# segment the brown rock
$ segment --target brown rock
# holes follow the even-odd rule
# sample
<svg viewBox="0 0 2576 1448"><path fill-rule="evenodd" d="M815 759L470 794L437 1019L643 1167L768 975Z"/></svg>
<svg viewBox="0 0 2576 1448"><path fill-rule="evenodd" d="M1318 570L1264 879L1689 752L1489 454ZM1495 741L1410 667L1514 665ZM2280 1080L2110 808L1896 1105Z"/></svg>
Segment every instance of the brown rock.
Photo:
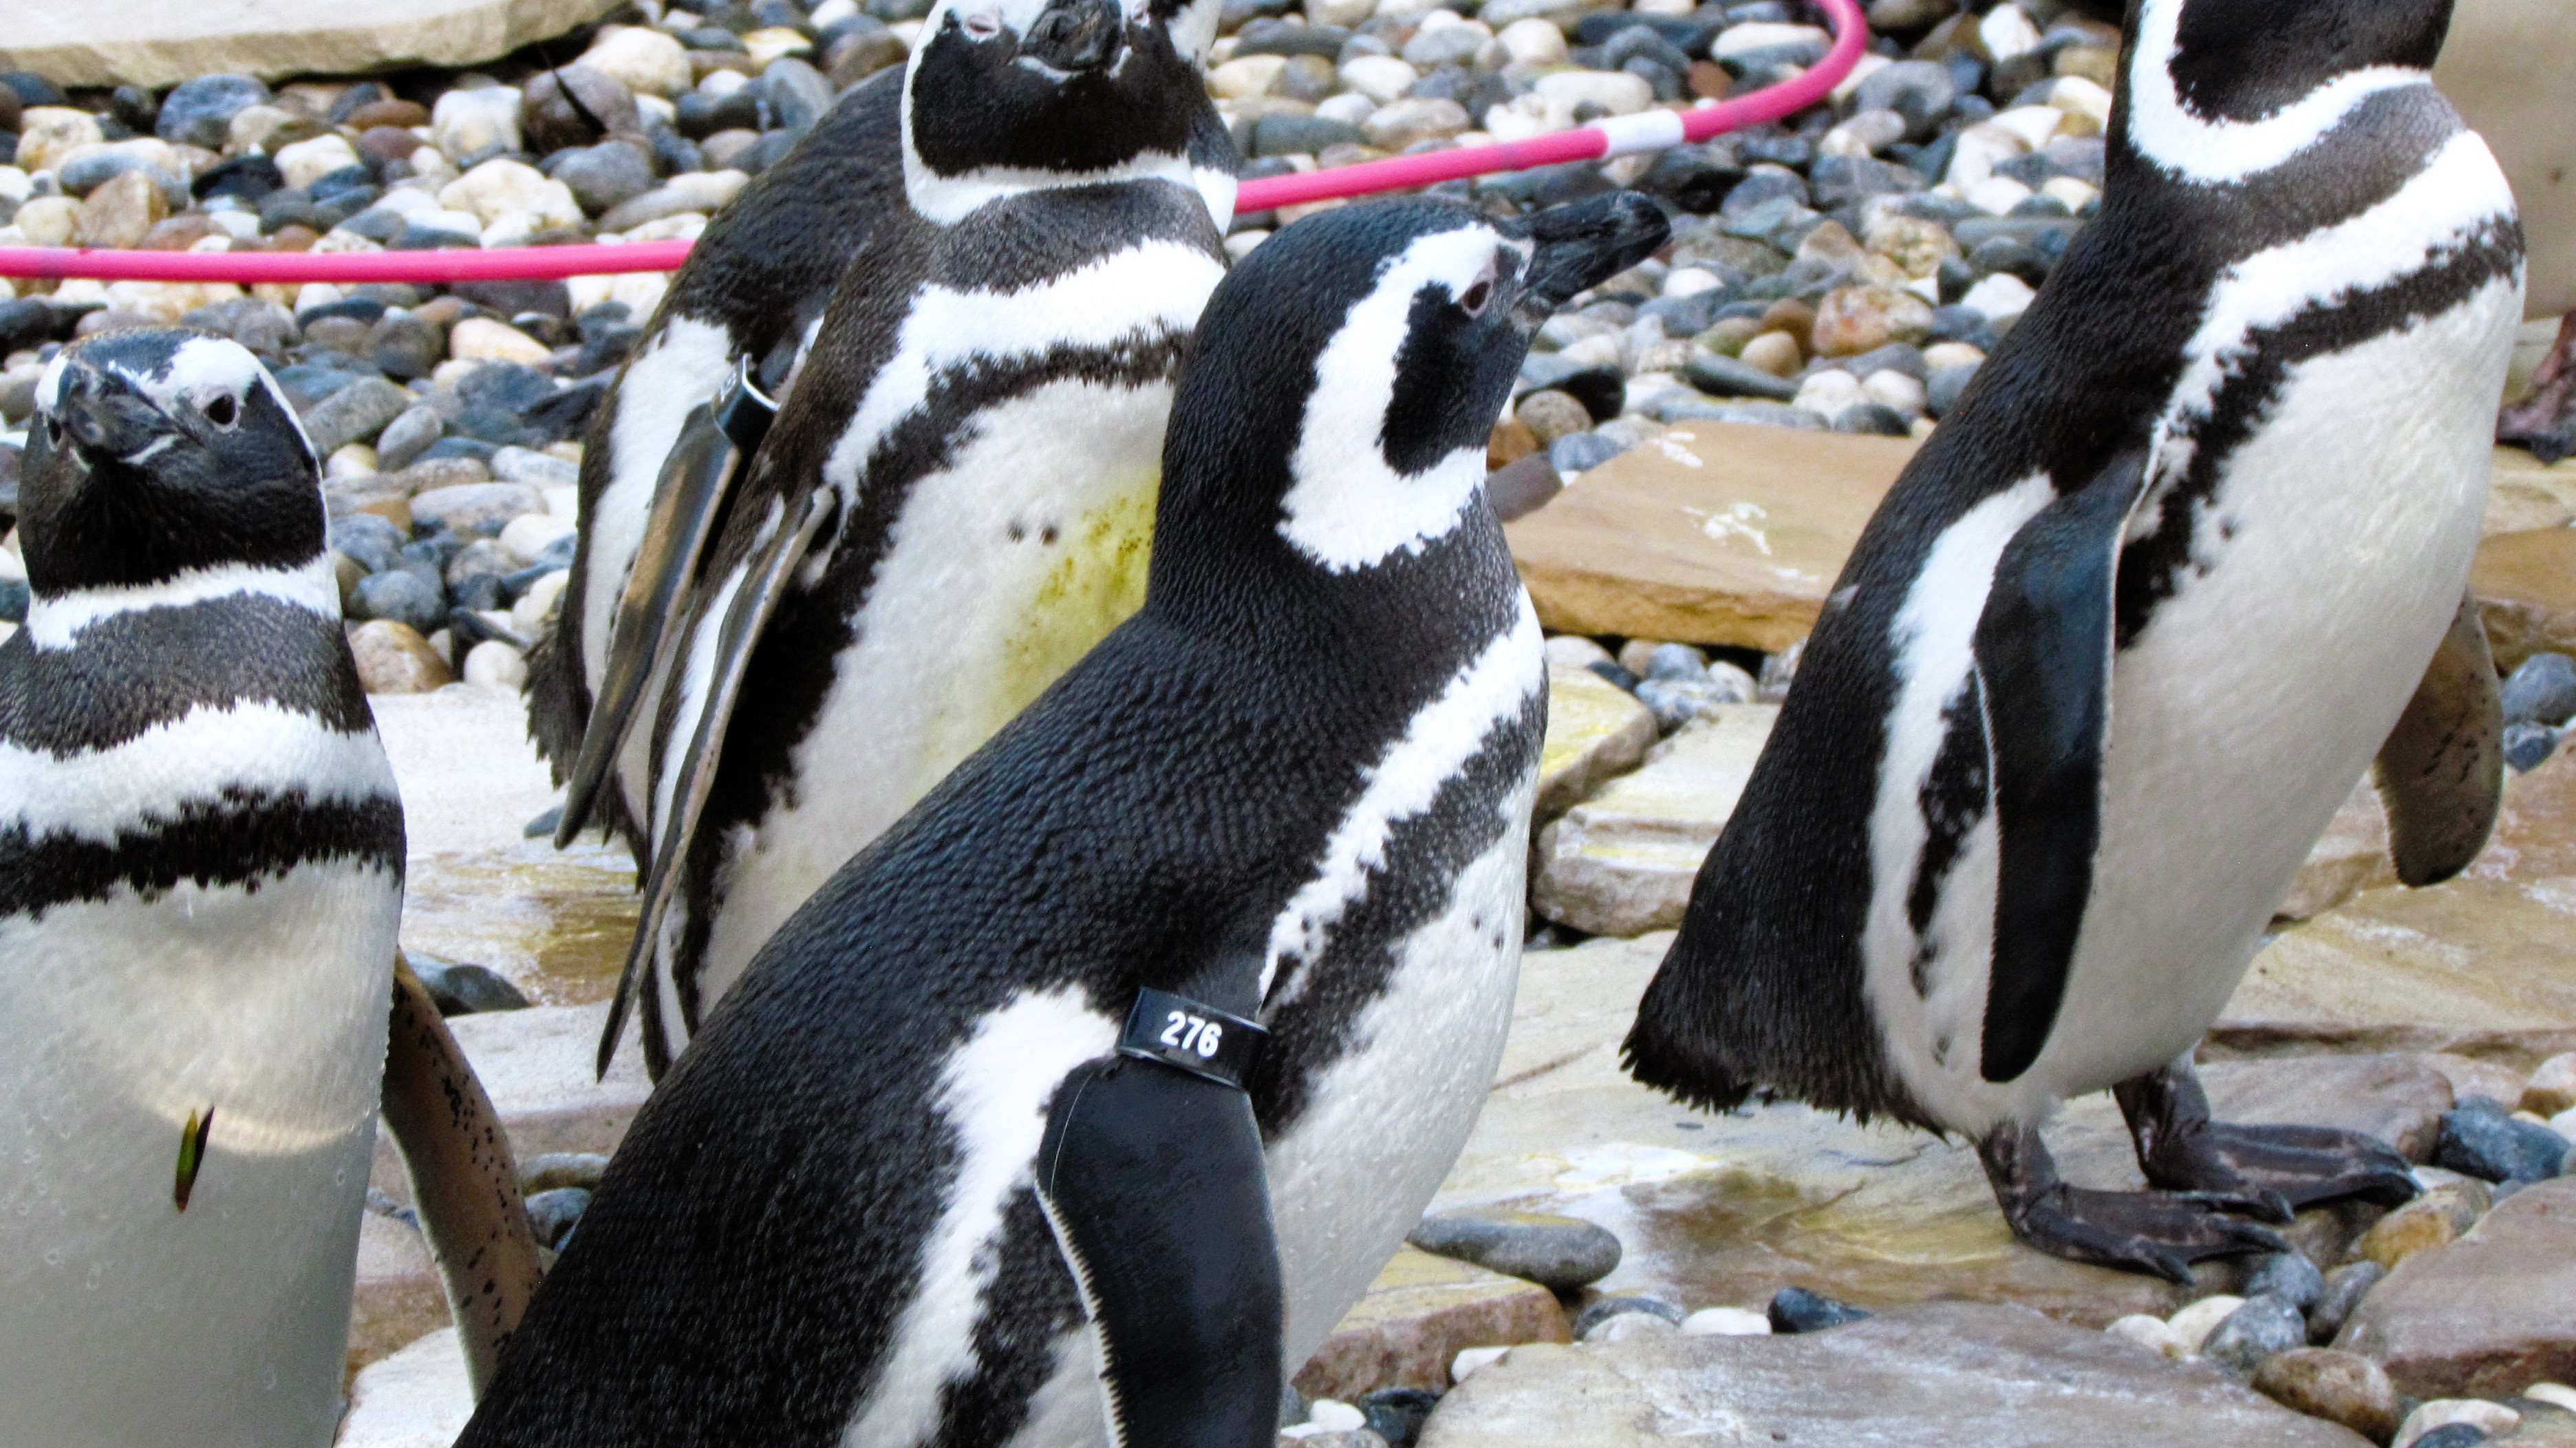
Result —
<svg viewBox="0 0 2576 1448"><path fill-rule="evenodd" d="M2508 1395L2536 1381L2565 1381L2576 1376L2576 1179L2563 1178L2527 1186L2500 1204L2459 1242L2411 1256L2362 1302L2335 1345L2377 1359L2399 1391L2423 1398Z"/></svg>
<svg viewBox="0 0 2576 1448"><path fill-rule="evenodd" d="M2547 1118L2576 1107L2576 1053L2562 1053L2543 1061L2532 1073L2520 1097L2519 1106Z"/></svg>
<svg viewBox="0 0 2576 1448"><path fill-rule="evenodd" d="M1552 630L1752 647L1771 653L1806 635L1862 527L1915 448L1911 440L1848 436L1748 425L1689 421L1663 434L1658 447L1634 449L1587 473L1581 485L1506 530L1543 622Z"/></svg>
<svg viewBox="0 0 2576 1448"><path fill-rule="evenodd" d="M1449 1365L1459 1351L1470 1347L1571 1341L1566 1320L1553 1294L1544 1288L1464 1262L1438 1257L1408 1246L1401 1248L1293 1381L1309 1397L1350 1401L1375 1388L1397 1385L1442 1390L1450 1386Z"/></svg>
<svg viewBox="0 0 2576 1448"><path fill-rule="evenodd" d="M594 144L608 135L641 134L642 126L635 97L624 84L595 67L578 62L531 76L522 89L520 124L531 151L546 152Z"/></svg>
<svg viewBox="0 0 2576 1448"><path fill-rule="evenodd" d="M121 173L91 192L80 204L75 225L75 241L82 246L128 249L139 246L151 229L168 215L166 199L150 177L139 170Z"/></svg>
<svg viewBox="0 0 2576 1448"><path fill-rule="evenodd" d="M375 125L364 129L358 138L357 145L360 150L380 162L407 159L428 143L412 133L409 129L386 125Z"/></svg>
<svg viewBox="0 0 2576 1448"><path fill-rule="evenodd" d="M1712 61L1694 60L1689 68L1687 84L1693 97L1712 100L1725 100L1732 83L1732 76L1721 66Z"/></svg>
<svg viewBox="0 0 2576 1448"><path fill-rule="evenodd" d="M2455 1099L2485 1095L2501 1104L2509 1111L2515 1109L2523 1094L2527 1074L2506 1064L2447 1052L2435 1052L2420 1057L2423 1063L2442 1073L2451 1084Z"/></svg>
<svg viewBox="0 0 2576 1448"><path fill-rule="evenodd" d="M1758 319L1763 331L1781 331L1791 333L1802 340L1811 333L1818 316L1817 310L1806 303L1792 298L1783 298L1772 303Z"/></svg>
<svg viewBox="0 0 2576 1448"><path fill-rule="evenodd" d="M2533 652L2576 651L2576 529L2562 527L2494 534L2480 542L2470 580L2499 670L2509 672Z"/></svg>
<svg viewBox="0 0 2576 1448"><path fill-rule="evenodd" d="M1592 423L1591 416L1581 403L1568 394L1554 389L1540 389L1524 396L1515 408L1514 420L1527 429L1541 448L1548 446L1561 437L1590 429Z"/></svg>
<svg viewBox="0 0 2576 1448"><path fill-rule="evenodd" d="M1529 426L1515 417L1499 420L1489 435L1488 454L1488 470L1499 469L1541 450L1541 444Z"/></svg>
<svg viewBox="0 0 2576 1448"><path fill-rule="evenodd" d="M454 681L450 668L417 631L397 621L378 619L361 624L350 632L349 641L363 688L370 694L408 694L429 692Z"/></svg>
<svg viewBox="0 0 2576 1448"><path fill-rule="evenodd" d="M2286 1411L2207 1362L2175 1363L2109 1334L2075 1328L2012 1306L1954 1302L1915 1306L1816 1334L1750 1337L1646 1335L1603 1346L1518 1348L1444 1397L1419 1440L1423 1448L1626 1448L1670 1442L1701 1448L1769 1448L1775 1444L2117 1444L2124 1448L2207 1448L2211 1444L2258 1443L2278 1448L2360 1448L2364 1441L2340 1426Z"/></svg>
<svg viewBox="0 0 2576 1448"><path fill-rule="evenodd" d="M2393 1270L2400 1262L2420 1252L2446 1245L2469 1233L2488 1210L2492 1195L2485 1183L2465 1178L2447 1179L2379 1221L2355 1245L2355 1257Z"/></svg>
<svg viewBox="0 0 2576 1448"><path fill-rule="evenodd" d="M1805 355L1797 335L1784 329L1758 333L1743 343L1738 354L1741 360L1773 375L1785 378L1797 372L1804 365Z"/></svg>
<svg viewBox="0 0 2576 1448"><path fill-rule="evenodd" d="M1876 284L1838 288L1825 294L1812 330L1813 349L1822 356L1850 356L1865 353L1893 342L1919 342L1927 335L1932 319L1932 306L1917 295L1894 286Z"/></svg>
<svg viewBox="0 0 2576 1448"><path fill-rule="evenodd" d="M1532 905L1543 917L1595 935L1631 936L1680 926L1698 870L1730 816L1769 736L1779 705L1734 704L1692 721L1650 752L1643 767L1618 778L1543 828L1532 864Z"/></svg>
<svg viewBox="0 0 2576 1448"><path fill-rule="evenodd" d="M348 128L362 133L380 127L407 130L412 127L430 125L430 112L418 103L397 98L388 98L367 103L351 112L344 123Z"/></svg>
<svg viewBox="0 0 2576 1448"><path fill-rule="evenodd" d="M348 1345L347 1370L352 1373L449 1324L450 1312L435 1265L420 1229L371 1210L362 1215Z"/></svg>
<svg viewBox="0 0 2576 1448"><path fill-rule="evenodd" d="M214 234L218 229L211 217L196 212L170 217L154 225L138 244L139 249L185 251L206 236Z"/></svg>
<svg viewBox="0 0 2576 1448"><path fill-rule="evenodd" d="M2269 1357L2255 1370L2253 1388L2294 1411L2340 1424L2377 1442L2388 1441L2401 1421L2398 1398L2382 1369L2368 1358L2332 1349L2298 1348Z"/></svg>
<svg viewBox="0 0 2576 1448"><path fill-rule="evenodd" d="M408 535L412 525L408 492L391 484L381 475L365 477L331 481L325 485L324 496L329 517L337 517L352 513L368 513L384 518Z"/></svg>

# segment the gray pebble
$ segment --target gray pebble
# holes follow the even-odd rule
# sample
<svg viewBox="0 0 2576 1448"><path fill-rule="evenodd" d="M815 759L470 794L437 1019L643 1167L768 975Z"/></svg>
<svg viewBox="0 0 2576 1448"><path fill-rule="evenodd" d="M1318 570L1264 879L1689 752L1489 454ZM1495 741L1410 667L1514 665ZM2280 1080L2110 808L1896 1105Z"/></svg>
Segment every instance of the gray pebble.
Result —
<svg viewBox="0 0 2576 1448"><path fill-rule="evenodd" d="M445 423L435 409L424 404L409 407L382 430L376 444L379 468L391 472L406 467L441 436Z"/></svg>
<svg viewBox="0 0 2576 1448"><path fill-rule="evenodd" d="M1468 1262L1561 1291L1575 1290L1599 1279L1615 1269L1622 1253L1617 1237L1598 1225L1573 1218L1522 1219L1452 1215L1427 1217L1419 1223L1407 1241L1424 1251Z"/></svg>
<svg viewBox="0 0 2576 1448"><path fill-rule="evenodd" d="M1702 392L1718 397L1752 398L1785 403L1797 396L1798 382L1780 377L1738 359L1696 347L1682 371L1683 380Z"/></svg>
<svg viewBox="0 0 2576 1448"><path fill-rule="evenodd" d="M579 469L570 462L536 450L519 447L503 447L493 454L489 465L492 476L497 480L539 488L577 485Z"/></svg>
<svg viewBox="0 0 2576 1448"><path fill-rule="evenodd" d="M355 561L369 574L382 572L398 565L405 539L400 529L387 519L368 513L352 513L331 520L328 526L328 540L331 547Z"/></svg>
<svg viewBox="0 0 2576 1448"><path fill-rule="evenodd" d="M2436 1166L2491 1182L2545 1180L2561 1175L2569 1152L2569 1143L2548 1126L2513 1119L2502 1104L2487 1096L2469 1096L2443 1116L2432 1160Z"/></svg>
<svg viewBox="0 0 2576 1448"><path fill-rule="evenodd" d="M301 421L318 455L325 456L348 443L369 440L412 405L413 399L404 389L378 376L366 376L339 388L304 412Z"/></svg>
<svg viewBox="0 0 2576 1448"><path fill-rule="evenodd" d="M1708 673L1708 659L1703 651L1690 645L1677 643L1662 643L1653 648L1649 655L1644 677L1659 680L1704 680Z"/></svg>
<svg viewBox="0 0 2576 1448"><path fill-rule="evenodd" d="M2501 689L2505 723L2528 723L2561 725L2576 715L2576 660L2562 653L2544 652L2528 656L2509 676Z"/></svg>
<svg viewBox="0 0 2576 1448"><path fill-rule="evenodd" d="M2326 1292L2325 1278L2317 1265L2302 1252L2293 1251L2269 1255L2259 1259L2241 1294L2248 1298L2269 1295L2288 1302L2304 1314L2316 1308Z"/></svg>
<svg viewBox="0 0 2576 1448"><path fill-rule="evenodd" d="M195 77L178 85L162 100L155 131L161 140L221 151L228 142L231 119L248 106L267 102L272 97L268 87L250 75L215 74Z"/></svg>
<svg viewBox="0 0 2576 1448"><path fill-rule="evenodd" d="M2367 1293L2387 1276L2387 1269L2376 1262L2361 1261L2338 1268L2324 1276L2324 1291L2319 1303L2309 1312L2309 1341L2314 1345L2326 1345L2333 1341Z"/></svg>
<svg viewBox="0 0 2576 1448"><path fill-rule="evenodd" d="M353 620L387 619L405 624L426 635L444 622L446 607L443 589L411 568L395 568L363 577L353 591L349 612Z"/></svg>
<svg viewBox="0 0 2576 1448"><path fill-rule="evenodd" d="M1775 1334L1793 1334L1813 1332L1868 1319L1873 1314L1801 1287L1789 1286L1779 1290L1767 1306L1766 1316Z"/></svg>
<svg viewBox="0 0 2576 1448"><path fill-rule="evenodd" d="M549 171L555 179L564 183L586 214L595 217L652 189L656 180L648 156L630 141L611 139L594 145L560 152L549 158Z"/></svg>
<svg viewBox="0 0 2576 1448"><path fill-rule="evenodd" d="M509 980L480 964L450 962L412 950L406 950L406 960L427 989L443 1017L524 1009L531 1003Z"/></svg>
<svg viewBox="0 0 2576 1448"><path fill-rule="evenodd" d="M2249 1377L2266 1357L2307 1343L2306 1323L2297 1307L2280 1297L2261 1295L2250 1297L2215 1328L2202 1346L2202 1354L2242 1377Z"/></svg>
<svg viewBox="0 0 2576 1448"><path fill-rule="evenodd" d="M1631 1312L1649 1313L1678 1327L1688 1314L1680 1306L1646 1294L1622 1294L1597 1299L1582 1309L1571 1324L1572 1335L1580 1341L1597 1326L1615 1316Z"/></svg>
<svg viewBox="0 0 2576 1448"><path fill-rule="evenodd" d="M1619 442L1596 431L1570 434L1557 440L1549 449L1548 456L1550 462L1560 475L1575 475L1601 465L1626 450Z"/></svg>
<svg viewBox="0 0 2576 1448"><path fill-rule="evenodd" d="M1394 1448L1409 1448L1417 1440L1428 1417L1438 1401L1439 1394L1421 1388L1391 1387L1374 1390L1362 1396L1356 1405L1364 1414L1367 1427Z"/></svg>
<svg viewBox="0 0 2576 1448"><path fill-rule="evenodd" d="M1907 139L1920 142L1934 134L1957 98L1957 84L1946 67L1935 62L1910 60L1891 64L1868 75L1856 89L1852 104L1853 111L1882 109L1894 112L1907 122Z"/></svg>
<svg viewBox="0 0 2576 1448"><path fill-rule="evenodd" d="M2516 773L2527 772L2545 762L2554 753L2560 738L2560 732L2543 723L2508 723L2501 732L2501 745L2506 762Z"/></svg>
<svg viewBox="0 0 2576 1448"><path fill-rule="evenodd" d="M2490 1436L2483 1428L2467 1423L2451 1423L2431 1430L2413 1440L2412 1448L2469 1448L2490 1440Z"/></svg>

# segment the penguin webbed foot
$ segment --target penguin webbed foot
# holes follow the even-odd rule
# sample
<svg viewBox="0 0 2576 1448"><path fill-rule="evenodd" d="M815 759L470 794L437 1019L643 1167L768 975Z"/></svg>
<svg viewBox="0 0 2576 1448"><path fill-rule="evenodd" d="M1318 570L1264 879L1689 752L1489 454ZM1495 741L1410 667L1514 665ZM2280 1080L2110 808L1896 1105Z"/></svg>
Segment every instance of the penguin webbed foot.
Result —
<svg viewBox="0 0 2576 1448"><path fill-rule="evenodd" d="M2533 376L2531 389L2521 401L2505 408L2498 419L2497 441L2526 448L2546 465L2576 453L2576 312L2565 318L2551 349Z"/></svg>
<svg viewBox="0 0 2576 1448"><path fill-rule="evenodd" d="M2372 1137L2339 1129L2297 1124L2237 1124L2212 1121L2205 1092L2188 1064L2177 1063L2115 1086L2114 1095L2128 1121L2141 1168L2150 1184L2160 1189L2263 1202L2266 1208L2253 1214L2286 1224L2298 1209L2319 1203L2354 1198L2394 1208L2419 1192L2406 1157Z"/></svg>
<svg viewBox="0 0 2576 1448"><path fill-rule="evenodd" d="M2235 1202L2201 1193L2104 1191L2074 1187L2058 1176L2052 1159L2034 1128L2006 1122L1978 1142L1978 1154L2001 1207L2018 1240L2033 1248L2062 1258L2157 1276L2184 1286L2191 1282L2191 1264L2207 1259L2285 1251L2288 1247L2275 1232L2233 1214Z"/></svg>

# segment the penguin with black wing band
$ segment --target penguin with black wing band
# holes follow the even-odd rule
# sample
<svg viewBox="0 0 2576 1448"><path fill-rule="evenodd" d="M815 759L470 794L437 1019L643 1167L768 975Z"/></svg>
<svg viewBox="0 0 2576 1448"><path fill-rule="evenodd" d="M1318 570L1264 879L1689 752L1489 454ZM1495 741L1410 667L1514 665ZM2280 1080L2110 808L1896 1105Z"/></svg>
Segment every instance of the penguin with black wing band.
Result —
<svg viewBox="0 0 2576 1448"><path fill-rule="evenodd" d="M1215 290L1173 407L1144 607L814 895L765 946L642 1111L463 1439L462 1445L1268 1445L1284 1372L1312 1353L1411 1228L1468 1135L1500 1055L1514 990L1546 685L1539 627L1483 492L1485 441L1536 327L1563 300L1653 251L1667 230L1650 203L1615 194L1501 228L1463 207L1420 199L1335 209L1280 231Z"/></svg>
<svg viewBox="0 0 2576 1448"><path fill-rule="evenodd" d="M478 1380L536 1282L537 1257L498 1130L467 1119L483 1095L413 981L412 1028L389 1035L404 866L403 809L343 632L316 458L285 396L252 355L234 342L173 329L111 332L66 348L40 378L20 503L31 599L25 626L0 646L0 1041L0 1443L114 1446L157 1442L264 1447L329 1444L340 1413L354 1263L379 1101L395 1119Z"/></svg>
<svg viewBox="0 0 2576 1448"><path fill-rule="evenodd" d="M1232 208L1231 152L1205 92L1198 61L1214 33L1216 1L949 0L932 12L899 87L877 81L869 184L884 190L843 260L769 424L748 356L682 314L698 304L688 276L666 310L670 340L629 367L626 394L677 362L690 335L737 368L732 390L682 431L640 526L626 494L670 432L628 446L629 413L601 425L619 479L592 507L599 524L542 689L597 696L569 776L561 840L594 818L624 821L644 875L645 903L602 1056L639 1005L646 1063L658 1075L765 939L812 890L1137 605L1141 598L1163 424L1196 316L1225 268L1220 234ZM631 414L634 429L668 423L668 408ZM583 678L575 689L566 652L577 641ZM721 376L689 372L702 397Z"/></svg>
<svg viewBox="0 0 2576 1448"><path fill-rule="evenodd" d="M2257 1222L2336 1196L2401 1202L2415 1190L2402 1157L2348 1132L2213 1123L2189 1055L2233 991L2306 851L2375 754L2405 879L2424 884L2464 868L2492 824L2500 778L2494 672L2463 592L2485 497L2490 428L2522 302L2522 250L2512 197L2487 150L2428 81L2450 8L2443 0L2142 0L2130 10L2100 212L1875 515L1830 596L1763 757L1697 880L1683 930L1644 999L1625 1051L1636 1078L1705 1107L1774 1094L1969 1136L2019 1237L2044 1251L2183 1280L2191 1261L2279 1247ZM2057 1178L2038 1129L2066 1096L2111 1087L2127 1117L2150 1192L2085 1192Z"/></svg>

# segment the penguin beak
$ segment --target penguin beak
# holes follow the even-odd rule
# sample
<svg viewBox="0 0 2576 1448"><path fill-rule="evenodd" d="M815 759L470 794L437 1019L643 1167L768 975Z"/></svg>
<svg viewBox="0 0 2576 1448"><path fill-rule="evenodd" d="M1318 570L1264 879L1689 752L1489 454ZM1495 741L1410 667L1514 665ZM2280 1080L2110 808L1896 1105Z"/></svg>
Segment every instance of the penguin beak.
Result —
<svg viewBox="0 0 2576 1448"><path fill-rule="evenodd" d="M134 464L169 441L175 431L160 410L116 375L83 368L66 377L53 417L67 440L88 459L113 459Z"/></svg>
<svg viewBox="0 0 2576 1448"><path fill-rule="evenodd" d="M1060 72L1072 73L1105 69L1117 56L1123 42L1124 14L1115 0L1063 0L1046 8L1032 24L1022 45L1022 53Z"/></svg>
<svg viewBox="0 0 2576 1448"><path fill-rule="evenodd" d="M1528 218L1524 235L1536 245L1513 316L1526 328L1535 329L1570 298L1646 258L1665 243L1670 228L1660 209L1635 193L1616 192L1550 208Z"/></svg>

